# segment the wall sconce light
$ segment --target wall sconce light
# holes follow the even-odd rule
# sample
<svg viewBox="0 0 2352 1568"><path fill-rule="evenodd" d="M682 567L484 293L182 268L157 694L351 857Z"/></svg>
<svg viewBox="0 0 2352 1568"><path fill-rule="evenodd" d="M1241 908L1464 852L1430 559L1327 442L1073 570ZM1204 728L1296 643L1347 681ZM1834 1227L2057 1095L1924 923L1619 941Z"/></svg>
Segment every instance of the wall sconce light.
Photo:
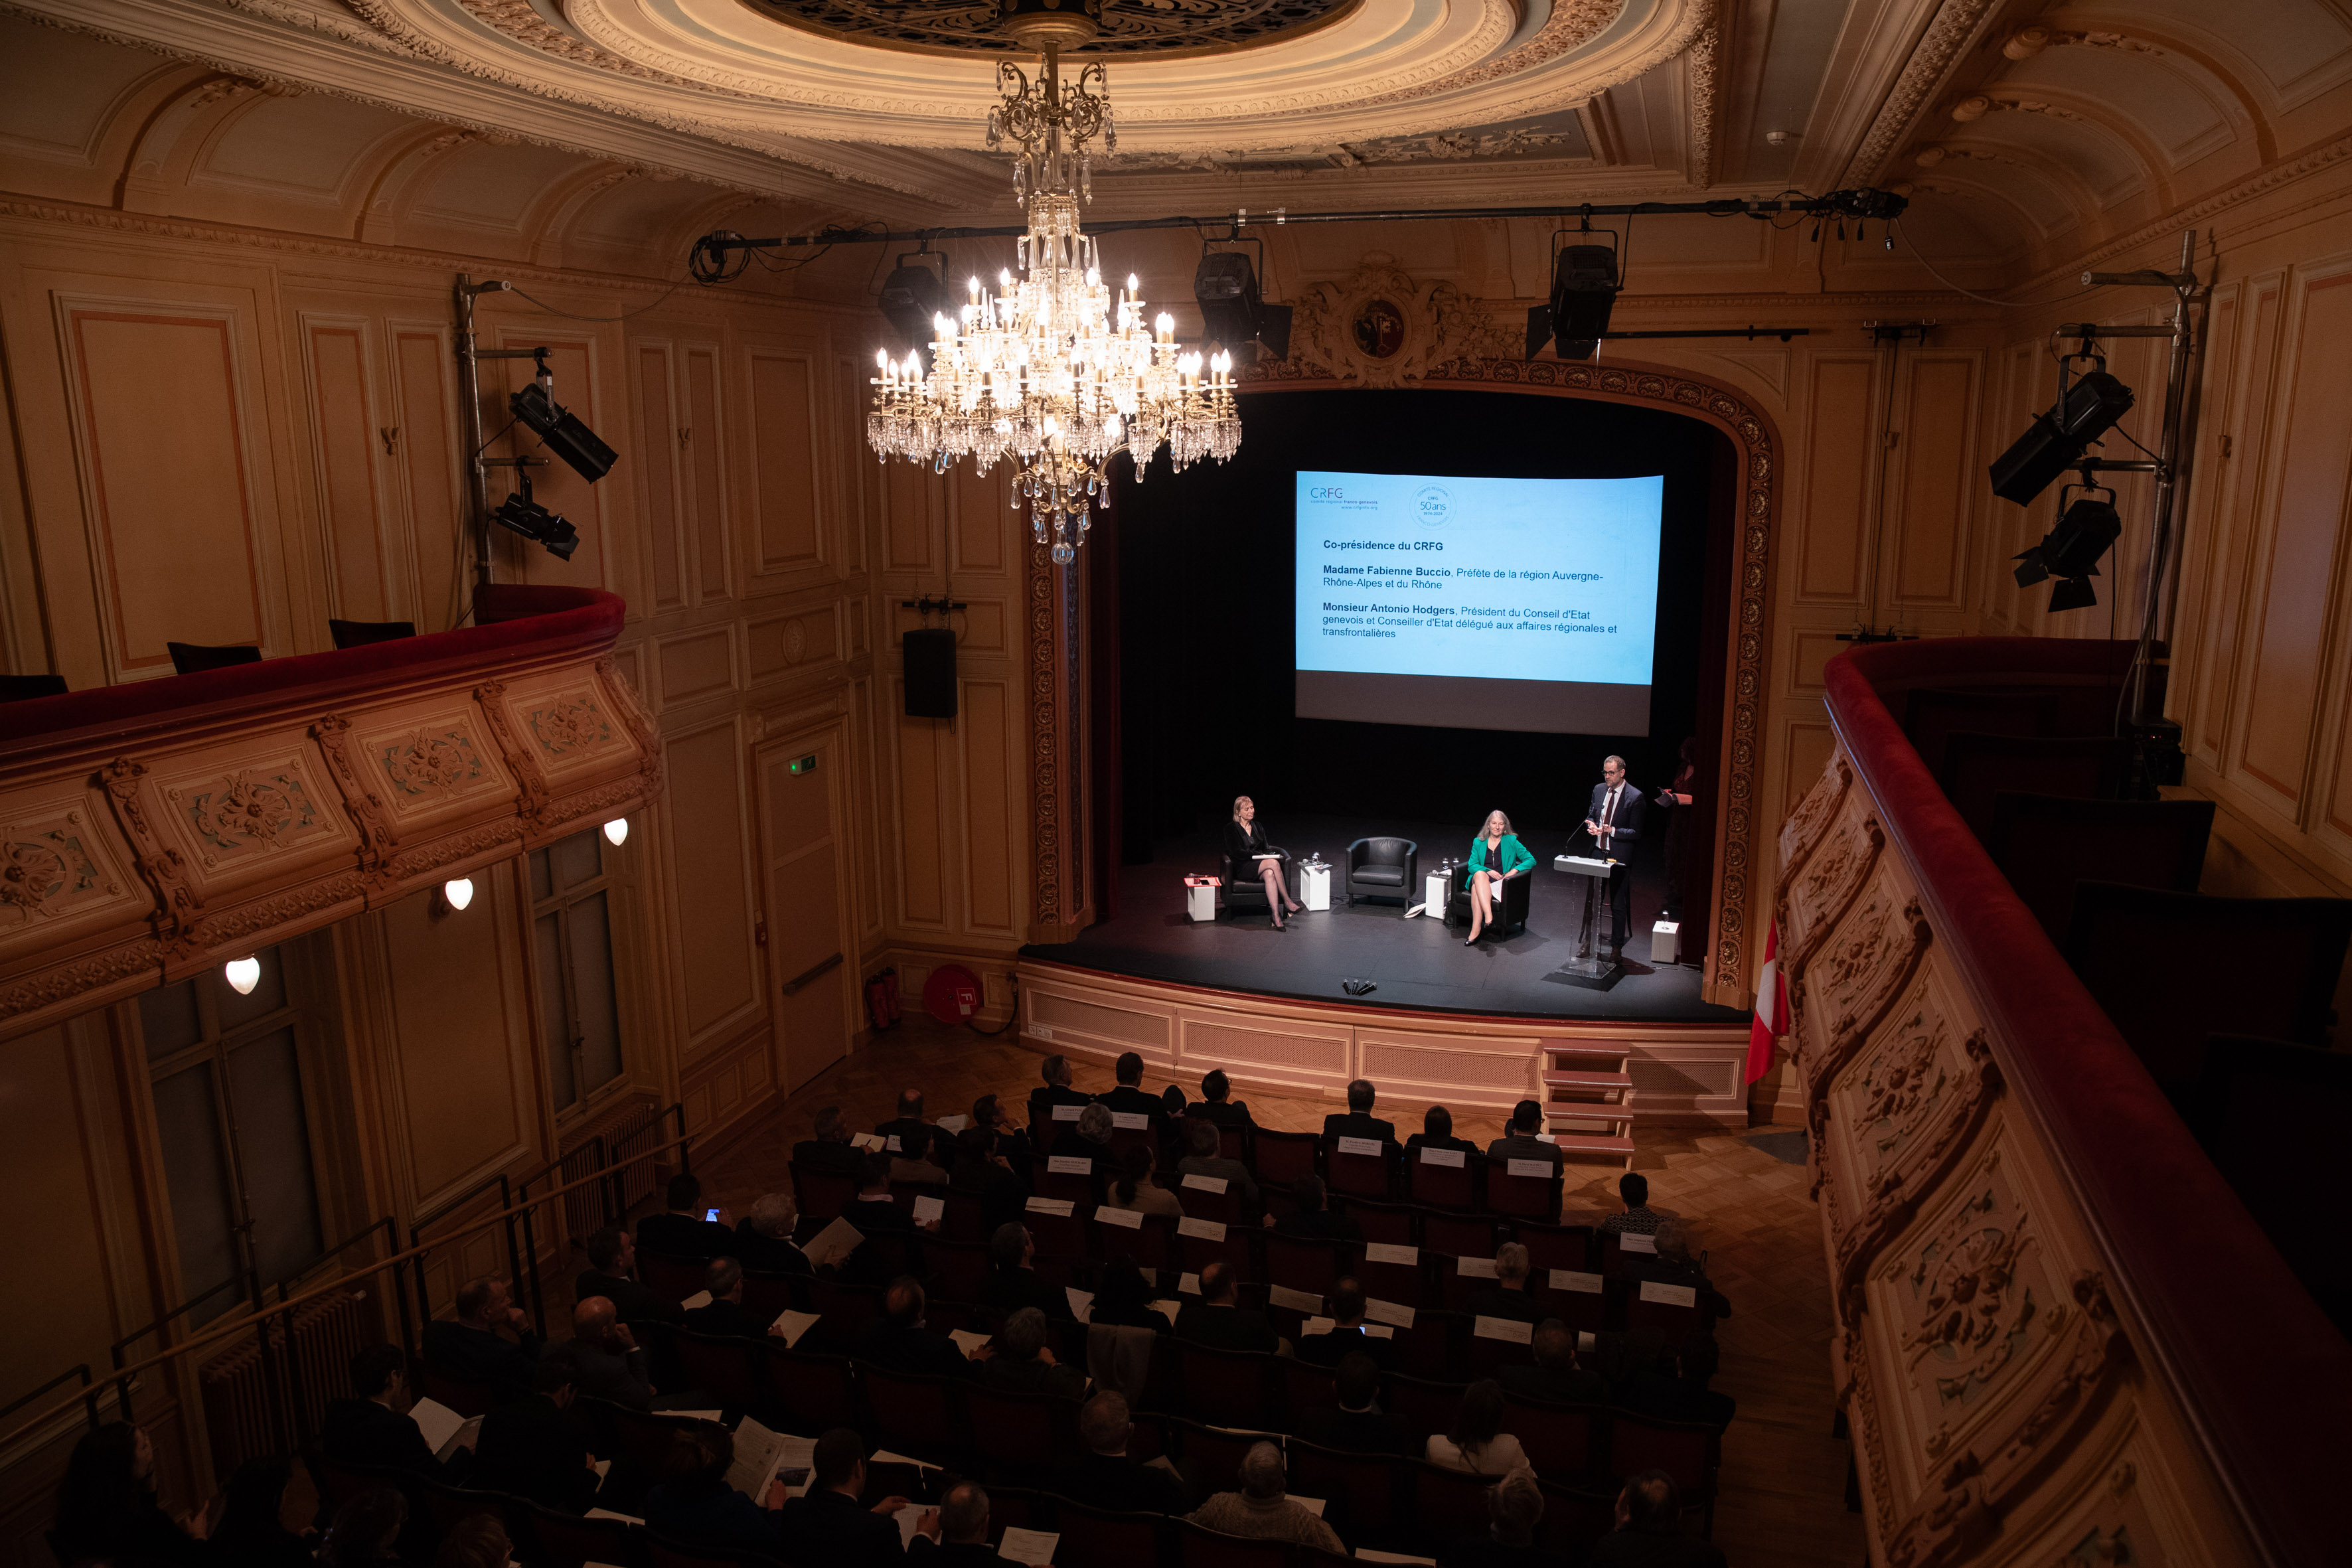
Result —
<svg viewBox="0 0 2352 1568"><path fill-rule="evenodd" d="M230 961L224 966L224 975L230 986L241 995L248 995L255 990L260 978L261 967L257 956L250 955Z"/></svg>
<svg viewBox="0 0 2352 1568"><path fill-rule="evenodd" d="M446 881L440 890L442 899L451 912L461 912L467 908L474 895L474 883L470 878L458 878Z"/></svg>
<svg viewBox="0 0 2352 1568"><path fill-rule="evenodd" d="M606 821L603 826L603 833L611 845L617 847L625 842L629 830L629 825L625 816Z"/></svg>

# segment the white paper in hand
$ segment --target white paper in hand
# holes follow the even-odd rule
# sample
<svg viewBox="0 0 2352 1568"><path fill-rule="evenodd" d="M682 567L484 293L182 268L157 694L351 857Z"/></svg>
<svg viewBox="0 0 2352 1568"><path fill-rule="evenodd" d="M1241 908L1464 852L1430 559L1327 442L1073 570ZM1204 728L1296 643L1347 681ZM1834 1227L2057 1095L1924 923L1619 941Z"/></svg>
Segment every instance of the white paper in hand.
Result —
<svg viewBox="0 0 2352 1568"><path fill-rule="evenodd" d="M1154 1300L1149 1304L1152 1309L1160 1311L1168 1318L1171 1324L1176 1321L1181 1310L1181 1303L1172 1300Z"/></svg>
<svg viewBox="0 0 2352 1568"><path fill-rule="evenodd" d="M838 1266L865 1240L863 1234L845 1217L836 1217L803 1249L813 1268L820 1269Z"/></svg>
<svg viewBox="0 0 2352 1568"><path fill-rule="evenodd" d="M885 1147L884 1141L879 1135L863 1132L852 1134L850 1141L853 1146L864 1151L878 1151Z"/></svg>
<svg viewBox="0 0 2352 1568"><path fill-rule="evenodd" d="M968 1359L972 1358L978 1351L989 1343L989 1336L970 1331L958 1329L950 1331L950 1338Z"/></svg>
<svg viewBox="0 0 2352 1568"><path fill-rule="evenodd" d="M436 1452L436 1458L446 1464L460 1448L477 1448L484 1417L478 1415L467 1419L456 1434L447 1439Z"/></svg>
<svg viewBox="0 0 2352 1568"><path fill-rule="evenodd" d="M895 1511L894 1518L900 1532L902 1550L909 1545L917 1533L919 1524L925 1514L929 1511L929 1505L910 1503Z"/></svg>
<svg viewBox="0 0 2352 1568"><path fill-rule="evenodd" d="M914 1198L912 1205L912 1215L919 1225L939 1223L944 1216L944 1205L942 1197L926 1194L919 1194Z"/></svg>
<svg viewBox="0 0 2352 1568"><path fill-rule="evenodd" d="M772 1321L768 1331L771 1336L782 1339L788 1349L794 1347L802 1337L821 1320L818 1315L786 1309Z"/></svg>
<svg viewBox="0 0 2352 1568"><path fill-rule="evenodd" d="M426 1446L436 1454L457 1435L465 1424L465 1418L450 1408L430 1398L417 1398L408 1413L425 1440Z"/></svg>
<svg viewBox="0 0 2352 1568"><path fill-rule="evenodd" d="M679 1303L681 1310L688 1311L693 1311L710 1305L714 1300L706 1289L685 1299Z"/></svg>
<svg viewBox="0 0 2352 1568"><path fill-rule="evenodd" d="M1059 1534L1007 1527L999 1546L999 1557L1016 1563L1035 1564L1050 1564L1058 1545Z"/></svg>
<svg viewBox="0 0 2352 1568"><path fill-rule="evenodd" d="M1093 1293L1082 1290L1075 1287L1066 1287L1066 1295L1073 1316L1082 1323L1089 1323Z"/></svg>
<svg viewBox="0 0 2352 1568"><path fill-rule="evenodd" d="M762 1503L768 1488L782 1463L786 1439L748 1415L740 1420L733 1439L733 1460L726 1476L729 1486L756 1503Z"/></svg>

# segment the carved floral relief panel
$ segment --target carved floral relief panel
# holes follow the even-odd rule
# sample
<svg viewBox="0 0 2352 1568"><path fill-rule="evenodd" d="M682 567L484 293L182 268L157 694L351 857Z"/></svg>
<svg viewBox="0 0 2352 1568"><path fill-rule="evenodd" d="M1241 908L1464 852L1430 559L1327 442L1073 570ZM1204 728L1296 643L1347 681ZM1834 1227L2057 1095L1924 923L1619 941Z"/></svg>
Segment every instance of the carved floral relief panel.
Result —
<svg viewBox="0 0 2352 1568"><path fill-rule="evenodd" d="M241 745L216 749L151 781L163 832L177 849L199 887L216 887L269 875L271 861L309 862L320 852L345 844L356 851L359 837L341 809L340 793L310 747L298 744L277 750Z"/></svg>
<svg viewBox="0 0 2352 1568"><path fill-rule="evenodd" d="M514 794L514 785L492 741L485 734L478 712L468 704L418 711L413 709L364 718L356 725L355 766L360 786L377 796L395 824L439 817L454 807L480 805Z"/></svg>
<svg viewBox="0 0 2352 1568"><path fill-rule="evenodd" d="M1791 978L1801 975L1823 940L1839 922L1877 861L1884 840L1883 829L1874 816L1850 804L1796 876L1783 879L1780 885L1781 959Z"/></svg>
<svg viewBox="0 0 2352 1568"><path fill-rule="evenodd" d="M81 791L0 801L0 946L19 938L37 943L50 942L81 917L106 912L125 902L144 907L144 890L120 854L100 811L95 816Z"/></svg>
<svg viewBox="0 0 2352 1568"><path fill-rule="evenodd" d="M520 752L522 763L560 791L572 775L610 766L639 750L630 724L599 681L575 670L560 681L515 683L498 696L511 743Z"/></svg>
<svg viewBox="0 0 2352 1568"><path fill-rule="evenodd" d="M1834 751L1824 771L1782 826L1779 840L1781 879L1790 878L1802 866L1842 806L1852 777L1852 766L1842 749Z"/></svg>

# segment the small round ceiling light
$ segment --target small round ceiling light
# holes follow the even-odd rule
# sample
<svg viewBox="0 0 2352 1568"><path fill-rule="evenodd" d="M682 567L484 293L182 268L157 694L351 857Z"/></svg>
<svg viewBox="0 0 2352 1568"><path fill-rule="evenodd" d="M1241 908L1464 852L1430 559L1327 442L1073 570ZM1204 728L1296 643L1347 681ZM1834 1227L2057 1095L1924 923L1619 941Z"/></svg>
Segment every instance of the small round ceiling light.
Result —
<svg viewBox="0 0 2352 1568"><path fill-rule="evenodd" d="M450 910L460 913L467 908L474 895L474 883L468 877L449 879L443 885L442 893Z"/></svg>
<svg viewBox="0 0 2352 1568"><path fill-rule="evenodd" d="M625 816L606 821L602 827L604 835L610 844L616 847L622 846L628 837L629 825Z"/></svg>
<svg viewBox="0 0 2352 1568"><path fill-rule="evenodd" d="M224 975L228 984L241 995L250 994L257 988L262 969L257 956L249 955L230 961L224 967Z"/></svg>

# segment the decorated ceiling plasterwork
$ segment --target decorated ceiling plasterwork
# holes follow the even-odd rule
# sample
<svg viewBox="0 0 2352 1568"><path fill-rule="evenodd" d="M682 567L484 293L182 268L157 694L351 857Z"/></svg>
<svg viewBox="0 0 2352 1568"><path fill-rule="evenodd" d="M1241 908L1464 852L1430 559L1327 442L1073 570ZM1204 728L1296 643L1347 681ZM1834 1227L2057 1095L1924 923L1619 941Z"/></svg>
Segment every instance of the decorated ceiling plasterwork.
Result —
<svg viewBox="0 0 2352 1568"><path fill-rule="evenodd" d="M1104 7L1099 37L1069 52L1090 59L1144 55L1166 58L1184 53L1231 49L1259 43L1283 33L1328 21L1346 12L1358 0L1146 0ZM1018 51L1017 44L998 30L1000 5L988 0L743 0L756 12L792 26L877 46L998 55Z"/></svg>

